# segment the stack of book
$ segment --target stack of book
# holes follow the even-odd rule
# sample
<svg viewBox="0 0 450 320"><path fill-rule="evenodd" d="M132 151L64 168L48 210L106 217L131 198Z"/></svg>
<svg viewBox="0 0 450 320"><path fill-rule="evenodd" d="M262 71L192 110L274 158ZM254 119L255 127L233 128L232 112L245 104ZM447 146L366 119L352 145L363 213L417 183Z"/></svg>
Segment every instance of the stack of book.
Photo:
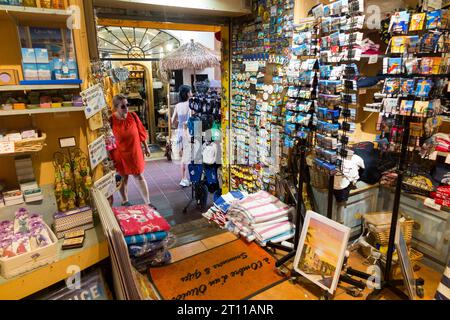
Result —
<svg viewBox="0 0 450 320"><path fill-rule="evenodd" d="M29 203L43 200L43 196L42 191L35 179L34 170L33 170L31 157L27 156L26 157L16 158L15 161L15 165L17 177L20 185L20 189L23 194L26 203Z"/></svg>
<svg viewBox="0 0 450 320"><path fill-rule="evenodd" d="M55 233L58 239L64 238L65 234L76 231L81 230L87 230L93 228L94 226L92 209L88 206L78 208L71 210L63 212L58 212L54 214L54 225L53 225Z"/></svg>
<svg viewBox="0 0 450 320"><path fill-rule="evenodd" d="M3 198L5 206L11 206L19 204L22 204L24 201L23 195L21 191L19 190L10 190L12 191L7 191L3 193Z"/></svg>

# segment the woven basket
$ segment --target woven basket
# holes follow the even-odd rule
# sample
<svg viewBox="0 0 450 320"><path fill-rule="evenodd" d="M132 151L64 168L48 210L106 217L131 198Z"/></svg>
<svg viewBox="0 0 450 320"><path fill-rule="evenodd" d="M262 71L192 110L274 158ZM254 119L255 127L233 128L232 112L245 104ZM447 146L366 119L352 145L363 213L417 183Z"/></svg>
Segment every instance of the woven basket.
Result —
<svg viewBox="0 0 450 320"><path fill-rule="evenodd" d="M375 226L371 224L367 224L370 232L369 235L369 239L370 243L374 245L378 244L382 246L386 246L388 245L390 230L390 225L379 227ZM409 245L411 243L414 220L407 220L400 223L400 224L405 242Z"/></svg>
<svg viewBox="0 0 450 320"><path fill-rule="evenodd" d="M35 152L40 151L44 147L46 138L46 134L42 132L42 136L37 138L27 139L20 140L15 142L15 152Z"/></svg>
<svg viewBox="0 0 450 320"><path fill-rule="evenodd" d="M420 261L423 257L423 254L420 252L412 248L409 248L409 256L411 263L414 269L415 264ZM392 265L392 275L394 278L398 278L402 276L402 273L400 263L399 265L398 261L394 261Z"/></svg>

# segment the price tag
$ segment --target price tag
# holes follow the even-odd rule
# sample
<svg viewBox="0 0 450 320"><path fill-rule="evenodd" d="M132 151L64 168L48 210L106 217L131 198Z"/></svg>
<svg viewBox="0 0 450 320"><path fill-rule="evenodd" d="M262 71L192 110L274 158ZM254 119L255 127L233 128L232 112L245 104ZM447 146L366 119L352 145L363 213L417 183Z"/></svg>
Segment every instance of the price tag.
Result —
<svg viewBox="0 0 450 320"><path fill-rule="evenodd" d="M378 55L371 55L369 58L368 64L373 64L377 63L378 59Z"/></svg>

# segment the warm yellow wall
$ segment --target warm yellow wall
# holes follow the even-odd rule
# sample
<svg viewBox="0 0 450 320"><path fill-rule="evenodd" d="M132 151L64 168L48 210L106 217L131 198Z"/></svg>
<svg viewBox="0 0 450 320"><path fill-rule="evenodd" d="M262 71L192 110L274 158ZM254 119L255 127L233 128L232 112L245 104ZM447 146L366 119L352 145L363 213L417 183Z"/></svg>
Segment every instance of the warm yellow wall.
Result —
<svg viewBox="0 0 450 320"><path fill-rule="evenodd" d="M86 154L88 141L93 141L96 137L86 126L87 123L83 112L71 112L69 113L41 114L30 116L26 115L16 116L4 116L0 117L0 128L13 129L18 129L34 127L41 130L47 134L47 144L41 152L37 153L32 156L35 173L38 183L42 185L53 183L54 177L54 172L52 163L53 153L59 150L58 137L75 136L78 145ZM0 18L0 33L3 46L0 51L0 65L21 65L21 53L17 27L13 20L3 14ZM77 5L81 7L81 30L73 30L73 35L76 51L79 73L80 77L83 81L82 88L86 87L89 64L89 55L83 10L83 0L69 0L70 4ZM14 158L10 157L0 157L0 180L5 180L9 188L17 185L17 181L14 164ZM38 24L34 23L34 25L45 26L55 26L55 23L51 21L42 21ZM85 136L89 133L89 137Z"/></svg>

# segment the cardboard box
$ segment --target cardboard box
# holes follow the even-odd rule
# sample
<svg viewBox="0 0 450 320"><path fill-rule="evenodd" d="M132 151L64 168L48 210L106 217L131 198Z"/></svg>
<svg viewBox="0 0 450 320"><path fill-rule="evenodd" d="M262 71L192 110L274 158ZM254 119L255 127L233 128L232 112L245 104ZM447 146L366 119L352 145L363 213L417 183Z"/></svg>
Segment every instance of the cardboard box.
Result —
<svg viewBox="0 0 450 320"><path fill-rule="evenodd" d="M36 61L35 52L33 48L22 48L22 62L25 64L32 64L36 63Z"/></svg>
<svg viewBox="0 0 450 320"><path fill-rule="evenodd" d="M47 49L39 48L35 48L34 51L36 59L36 63L40 64L41 63L49 63L48 54L48 53Z"/></svg>
<svg viewBox="0 0 450 320"><path fill-rule="evenodd" d="M43 64L37 64L39 81L40 80L51 80L52 78L52 74L50 64L46 63L41 63Z"/></svg>
<svg viewBox="0 0 450 320"><path fill-rule="evenodd" d="M24 63L23 66L24 79L27 80L39 80L37 64L33 63Z"/></svg>
<svg viewBox="0 0 450 320"><path fill-rule="evenodd" d="M75 59L68 59L67 62L67 64L69 68L69 70L75 70L77 69L77 65Z"/></svg>

